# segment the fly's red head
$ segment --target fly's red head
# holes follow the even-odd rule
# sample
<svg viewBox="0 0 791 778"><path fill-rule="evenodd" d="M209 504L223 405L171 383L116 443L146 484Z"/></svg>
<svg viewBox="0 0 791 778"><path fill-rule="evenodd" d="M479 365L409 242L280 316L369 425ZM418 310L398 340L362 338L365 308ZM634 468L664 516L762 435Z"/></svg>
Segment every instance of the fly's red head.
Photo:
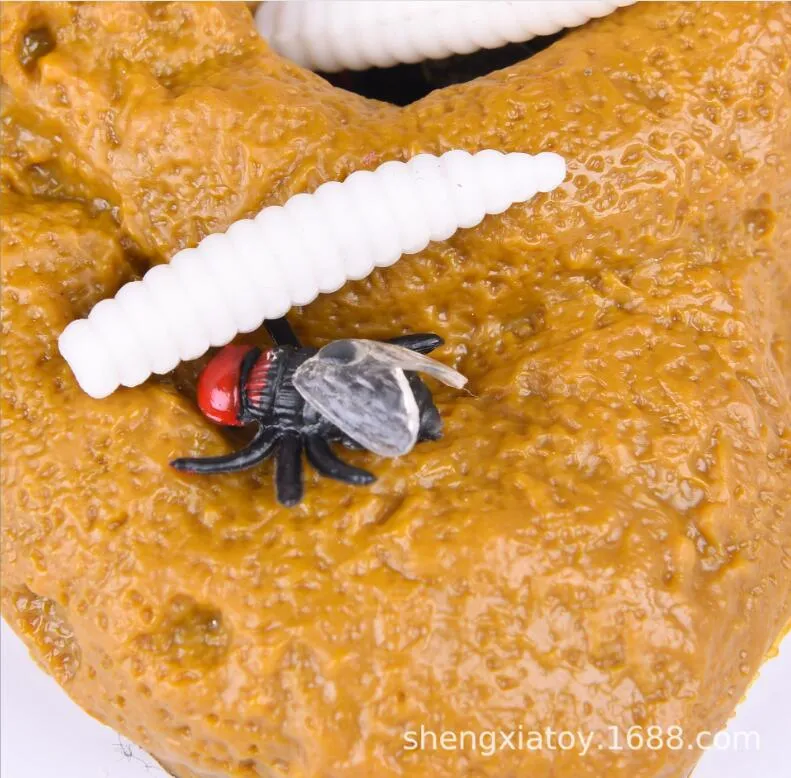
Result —
<svg viewBox="0 0 791 778"><path fill-rule="evenodd" d="M247 345L228 345L216 354L203 370L198 380L197 393L198 404L205 416L214 422L227 426L242 426L242 405L240 383L242 364L245 356L256 347Z"/></svg>
<svg viewBox="0 0 791 778"><path fill-rule="evenodd" d="M260 353L252 364L247 358L253 350L259 353L257 347L246 345L228 345L216 354L203 370L198 381L197 394L198 404L205 416L216 423L227 426L243 426L249 419L244 418L249 410L264 411L271 403L275 388L269 384L270 371L277 359L277 349L270 349Z"/></svg>

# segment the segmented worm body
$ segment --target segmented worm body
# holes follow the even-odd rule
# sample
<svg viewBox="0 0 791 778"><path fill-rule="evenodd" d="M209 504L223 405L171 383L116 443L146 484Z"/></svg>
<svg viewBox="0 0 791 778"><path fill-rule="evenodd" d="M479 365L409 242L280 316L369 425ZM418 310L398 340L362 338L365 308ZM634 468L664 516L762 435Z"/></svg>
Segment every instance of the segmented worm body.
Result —
<svg viewBox="0 0 791 778"><path fill-rule="evenodd" d="M485 217L559 186L565 176L565 161L555 153L527 154L486 150L473 154L455 149L438 157L421 153L405 163L390 160L373 171L356 171L342 182L326 182L312 194L297 194L281 206L265 207L255 218L237 221L223 234L211 234L196 247L180 251L168 263L151 268L141 280L125 284L114 298L98 302L87 318L71 322L59 338L59 348L84 391L97 399L111 394L120 385L135 387L154 373L166 374L181 361L198 358L212 346L223 346L239 333L255 330L266 320L281 317L294 305L306 305L322 292L334 292L348 280L366 277L374 268L394 264L401 255L422 251L430 241L446 240L460 227L473 227Z"/></svg>
<svg viewBox="0 0 791 778"><path fill-rule="evenodd" d="M277 52L307 68L328 72L365 69L372 66L383 67L469 53L482 48L495 48L510 42L523 42L537 36L553 34L562 29L583 24L592 18L605 16L622 6L630 5L637 0L555 0L507 2L503 0L420 0L416 1L376 0L309 0L305 2L263 2L256 12L256 24L260 33Z"/></svg>

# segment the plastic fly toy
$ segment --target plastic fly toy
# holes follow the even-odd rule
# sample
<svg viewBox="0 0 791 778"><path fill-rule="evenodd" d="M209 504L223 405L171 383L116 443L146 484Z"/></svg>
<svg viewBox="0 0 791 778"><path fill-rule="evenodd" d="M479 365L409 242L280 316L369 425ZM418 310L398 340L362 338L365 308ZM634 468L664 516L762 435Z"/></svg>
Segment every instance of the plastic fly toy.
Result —
<svg viewBox="0 0 791 778"><path fill-rule="evenodd" d="M176 459L170 464L178 470L194 473L227 473L251 468L276 453L275 481L277 498L285 507L297 504L303 497L302 451L319 474L353 485L371 484L376 478L368 471L350 465L336 456L329 444L338 442L353 450L363 448L386 458L407 454L417 442L441 437L442 423L428 387L416 373L425 373L452 387L461 388L467 381L460 373L424 355L441 345L443 339L433 334L408 335L383 342L355 339L333 341L321 349L302 347L285 318L266 322L275 347L262 351L254 346L230 345L223 348L202 371L198 384L198 404L207 418L219 424L237 427L255 423L258 428L251 441L242 449L224 456Z"/></svg>

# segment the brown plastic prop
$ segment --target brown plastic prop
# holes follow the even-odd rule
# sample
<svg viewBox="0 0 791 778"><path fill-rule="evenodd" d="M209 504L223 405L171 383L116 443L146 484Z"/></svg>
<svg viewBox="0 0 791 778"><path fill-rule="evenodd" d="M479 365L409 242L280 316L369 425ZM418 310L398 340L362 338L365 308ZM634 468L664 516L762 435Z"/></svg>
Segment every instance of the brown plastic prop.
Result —
<svg viewBox="0 0 791 778"><path fill-rule="evenodd" d="M154 754L179 778L286 776L290 778L679 778L699 757L697 750L502 751L493 756L461 750L406 750L405 730L563 729L604 732L608 726L682 726L687 736L723 726L791 615L791 93L791 6L784 4L639 4L575 31L526 62L467 84L443 89L404 109L355 97L272 55L257 35L244 4L8 4L1 9L4 151L2 468L3 614L77 703ZM314 477L303 504L289 511L274 502L268 468L215 480L183 477L167 465L174 456L234 449L193 404L196 365L98 402L81 393L55 347L62 328L143 269L264 206L387 159L453 148L559 152L570 162L564 187L319 300L291 318L301 337L316 345L341 337L387 338L398 331L436 332L446 339L445 359L468 376L474 396L435 389L447 434L404 459L375 461L379 481L364 491ZM359 451L349 458L367 468L374 458Z"/></svg>

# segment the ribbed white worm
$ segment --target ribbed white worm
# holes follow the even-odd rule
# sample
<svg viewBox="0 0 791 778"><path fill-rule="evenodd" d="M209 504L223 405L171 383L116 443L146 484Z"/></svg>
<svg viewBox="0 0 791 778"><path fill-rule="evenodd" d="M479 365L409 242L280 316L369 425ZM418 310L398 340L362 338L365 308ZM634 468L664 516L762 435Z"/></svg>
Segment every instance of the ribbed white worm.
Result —
<svg viewBox="0 0 791 778"><path fill-rule="evenodd" d="M356 171L342 182L326 182L312 194L297 194L281 206L265 207L255 218L237 221L223 234L210 234L195 247L180 251L166 264L149 269L142 280L125 284L114 298L100 301L86 318L70 323L59 338L59 348L83 390L97 399L109 395L120 385L132 387L144 382L152 373L167 373L183 360L196 359L212 346L224 346L238 333L256 330L264 320L281 317L294 305L306 305L320 293L335 291L350 279L364 278L377 266L390 266L403 254L419 252L431 241L447 240L459 227L473 227L488 214L499 214L513 204L558 187L566 175L565 161L555 153L527 154L486 150L473 154L456 149L438 157L422 153L405 162L386 162L374 171Z"/></svg>
<svg viewBox="0 0 791 778"><path fill-rule="evenodd" d="M512 2L497 0L309 0L302 2L262 2L256 13L256 24L259 32L277 52L307 68L328 72L365 69L372 66L383 67L469 53L482 48L495 48L510 42L524 42L536 36L553 34L561 29L580 25L591 19L608 15L619 7L632 4L637 0L519 0Z"/></svg>

